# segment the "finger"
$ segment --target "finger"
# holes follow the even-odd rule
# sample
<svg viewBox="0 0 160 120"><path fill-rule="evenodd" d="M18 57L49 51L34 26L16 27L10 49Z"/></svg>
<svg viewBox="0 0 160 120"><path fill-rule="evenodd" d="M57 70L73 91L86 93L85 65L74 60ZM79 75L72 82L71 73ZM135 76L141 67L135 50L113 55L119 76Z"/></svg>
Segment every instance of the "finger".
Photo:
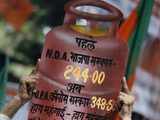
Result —
<svg viewBox="0 0 160 120"><path fill-rule="evenodd" d="M26 93L27 91L26 92L27 87L25 81L21 81L21 83L19 87L19 92L22 93Z"/></svg>
<svg viewBox="0 0 160 120"><path fill-rule="evenodd" d="M122 92L120 92L120 96L124 96L123 97L127 96L127 94Z"/></svg>
<svg viewBox="0 0 160 120"><path fill-rule="evenodd" d="M128 105L132 105L134 102L135 101L134 96L130 95L128 95L124 93L121 92L119 96L119 100L123 102L123 103Z"/></svg>
<svg viewBox="0 0 160 120"><path fill-rule="evenodd" d="M37 80L36 79L29 79L24 82L30 84L35 83L33 84L37 83Z"/></svg>
<svg viewBox="0 0 160 120"><path fill-rule="evenodd" d="M20 81L20 86L23 87L23 90L27 90L23 92L27 93L31 90L29 89L35 88L36 85L39 78L39 75L37 74L35 75L31 75L22 77L22 79Z"/></svg>
<svg viewBox="0 0 160 120"><path fill-rule="evenodd" d="M36 73L37 74L33 74L28 76L29 78L33 78L37 79L41 76L40 75Z"/></svg>
<svg viewBox="0 0 160 120"><path fill-rule="evenodd" d="M119 99L120 101L124 101L126 97L126 95L121 93L120 92Z"/></svg>
<svg viewBox="0 0 160 120"><path fill-rule="evenodd" d="M133 104L129 102L131 101L128 101L126 97L120 96L119 95L119 99L123 104L128 105Z"/></svg>
<svg viewBox="0 0 160 120"><path fill-rule="evenodd" d="M27 86L31 87L35 87L37 83L37 81L38 80L32 79L26 81Z"/></svg>
<svg viewBox="0 0 160 120"><path fill-rule="evenodd" d="M31 76L24 76L20 79L20 83L21 81L23 83L32 78Z"/></svg>
<svg viewBox="0 0 160 120"><path fill-rule="evenodd" d="M37 62L36 67L32 70L31 74L36 74L38 72L40 59L38 59Z"/></svg>
<svg viewBox="0 0 160 120"><path fill-rule="evenodd" d="M39 75L31 75L24 77L23 80L24 81L28 83L37 81L39 79Z"/></svg>
<svg viewBox="0 0 160 120"><path fill-rule="evenodd" d="M34 80L30 81L31 80L25 82L27 83L24 83L28 85L26 86L31 86L32 87L36 85L38 83Z"/></svg>
<svg viewBox="0 0 160 120"><path fill-rule="evenodd" d="M32 84L36 84L36 79L35 78L27 77L29 78L24 78L26 79L22 80L22 84L25 85L27 85L30 84L28 85Z"/></svg>
<svg viewBox="0 0 160 120"><path fill-rule="evenodd" d="M126 79L127 78L123 77L122 82L122 91L128 94L130 94L130 91L127 84Z"/></svg>

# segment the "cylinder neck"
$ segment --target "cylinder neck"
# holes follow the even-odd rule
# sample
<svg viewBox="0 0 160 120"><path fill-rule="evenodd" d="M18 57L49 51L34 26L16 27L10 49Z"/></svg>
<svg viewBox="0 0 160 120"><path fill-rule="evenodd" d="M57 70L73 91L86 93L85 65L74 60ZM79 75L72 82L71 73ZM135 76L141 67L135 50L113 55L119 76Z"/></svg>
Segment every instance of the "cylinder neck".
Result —
<svg viewBox="0 0 160 120"><path fill-rule="evenodd" d="M66 14L64 22L64 24L70 25L71 27L72 28L78 32L82 32L81 33L93 36L114 36L119 26L119 24L123 17L122 13L118 9L111 5L103 1L97 0L78 0L74 0L70 2L65 6L65 8ZM79 10L75 8L78 7L85 6L89 6L93 6L101 8L107 11L108 14L92 13L82 11L84 10Z"/></svg>
<svg viewBox="0 0 160 120"><path fill-rule="evenodd" d="M118 25L114 24L110 22L105 22L90 20L82 19L78 19L75 24L71 24L70 27L74 30L83 34L95 37L108 36L110 37L115 35L117 28L118 30Z"/></svg>

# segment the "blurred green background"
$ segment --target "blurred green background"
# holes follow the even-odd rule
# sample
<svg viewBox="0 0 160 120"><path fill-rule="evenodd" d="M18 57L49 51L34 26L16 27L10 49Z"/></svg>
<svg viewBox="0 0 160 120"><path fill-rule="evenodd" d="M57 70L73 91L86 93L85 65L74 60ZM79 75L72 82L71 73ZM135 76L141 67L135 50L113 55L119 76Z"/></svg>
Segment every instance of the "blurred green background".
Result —
<svg viewBox="0 0 160 120"><path fill-rule="evenodd" d="M34 6L36 8L32 14L22 27L20 31L17 31L9 25L8 24L2 16L0 16L0 57L1 61L5 61L6 56L8 56L10 62L8 68L9 76L8 80L14 82L18 82L19 78L23 75L29 74L31 70L34 66L35 65L37 60L40 56L41 51L44 40L45 32L48 28L56 26L62 24L64 15L64 4L68 1L66 0L31 0L31 2ZM0 67L1 69L5 66L1 63Z"/></svg>

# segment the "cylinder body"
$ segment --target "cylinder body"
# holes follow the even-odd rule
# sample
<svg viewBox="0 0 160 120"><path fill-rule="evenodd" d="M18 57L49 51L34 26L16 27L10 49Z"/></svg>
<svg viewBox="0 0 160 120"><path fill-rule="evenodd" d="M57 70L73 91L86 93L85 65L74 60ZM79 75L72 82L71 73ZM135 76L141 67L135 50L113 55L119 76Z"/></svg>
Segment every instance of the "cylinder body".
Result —
<svg viewBox="0 0 160 120"><path fill-rule="evenodd" d="M72 120L79 113L84 119L91 116L98 119L99 117L103 119L106 118L112 118L115 112L115 104L120 91L120 81L124 75L125 67L128 51L127 45L112 37L113 38L102 36L104 37L97 37L95 38L80 34L74 31L70 28L66 26L58 27L51 31L47 34L45 44L39 64L39 71L41 78L38 83L37 88L38 92L33 94L34 98L32 101L33 102L30 111L30 118L38 117L47 120L51 118L55 118L56 120L60 120L64 117L64 120ZM61 113L61 115L56 115L57 111ZM81 114L78 112L82 112ZM35 108L38 107L39 109Z"/></svg>

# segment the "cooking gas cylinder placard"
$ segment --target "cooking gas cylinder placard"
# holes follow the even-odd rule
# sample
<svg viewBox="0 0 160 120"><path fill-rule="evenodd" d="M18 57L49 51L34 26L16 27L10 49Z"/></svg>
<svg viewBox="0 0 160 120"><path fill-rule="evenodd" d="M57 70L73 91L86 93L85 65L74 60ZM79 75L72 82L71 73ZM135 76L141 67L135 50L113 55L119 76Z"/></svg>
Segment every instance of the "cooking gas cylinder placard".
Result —
<svg viewBox="0 0 160 120"><path fill-rule="evenodd" d="M30 111L29 120L50 120L52 117L56 120L105 120L110 118L116 110L116 102L118 94L120 88L117 84L120 80L116 83L117 77L122 76L118 71L119 68L125 65L118 60L124 58L119 50L118 54L105 53L107 51L99 50L102 42L89 38L77 37L73 37L67 41L64 47L63 42L65 42L61 39L55 43L51 40L50 42L46 41L41 58L39 71L40 73L40 79L38 83L36 92L32 92L33 98L31 105Z"/></svg>

